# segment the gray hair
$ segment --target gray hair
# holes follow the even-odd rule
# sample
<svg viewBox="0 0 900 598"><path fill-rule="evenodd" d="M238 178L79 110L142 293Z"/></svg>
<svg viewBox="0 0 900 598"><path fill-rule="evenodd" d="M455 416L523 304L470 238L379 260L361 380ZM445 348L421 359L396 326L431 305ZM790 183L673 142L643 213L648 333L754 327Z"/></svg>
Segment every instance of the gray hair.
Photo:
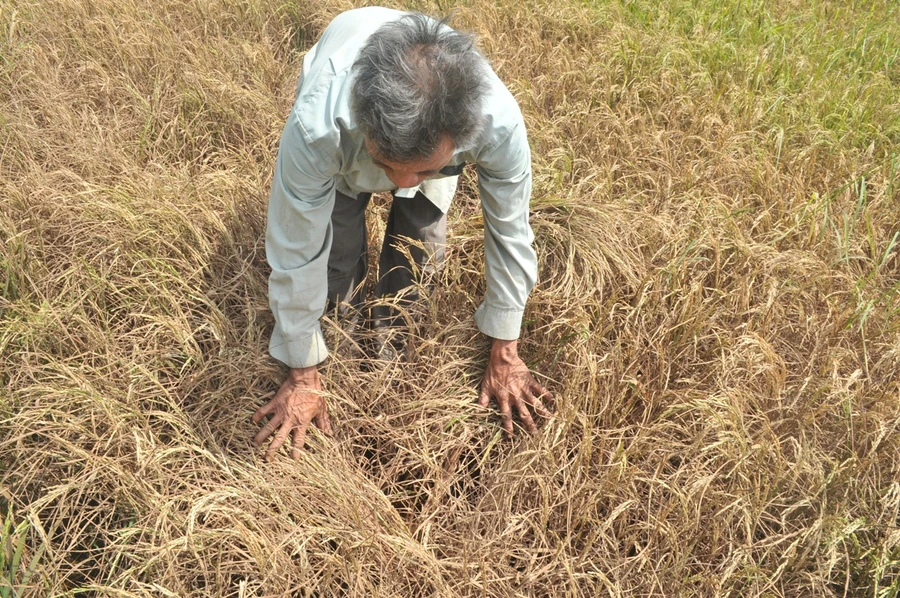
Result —
<svg viewBox="0 0 900 598"><path fill-rule="evenodd" d="M455 148L460 148L469 143L482 127L482 100L488 88L485 61L476 48L472 37L455 31L446 26L447 19L437 21L419 13L410 13L397 20L381 26L362 47L352 68L354 78L351 89L351 106L354 116L366 137L382 158L398 162L407 162L431 157L444 137L449 136Z"/></svg>

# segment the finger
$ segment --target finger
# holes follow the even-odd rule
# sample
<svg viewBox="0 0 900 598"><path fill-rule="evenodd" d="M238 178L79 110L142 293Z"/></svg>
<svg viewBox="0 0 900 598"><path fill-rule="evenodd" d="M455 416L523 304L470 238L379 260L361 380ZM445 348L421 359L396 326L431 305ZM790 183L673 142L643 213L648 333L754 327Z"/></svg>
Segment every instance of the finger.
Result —
<svg viewBox="0 0 900 598"><path fill-rule="evenodd" d="M514 435L511 409L509 397L507 396L502 398L498 396L498 403L500 407L501 418L503 427L508 435L513 436Z"/></svg>
<svg viewBox="0 0 900 598"><path fill-rule="evenodd" d="M251 419L254 424L259 424L262 419L268 415L274 412L275 407L274 400L268 402L257 410L253 415Z"/></svg>
<svg viewBox="0 0 900 598"><path fill-rule="evenodd" d="M540 398L535 396L531 391L527 390L524 392L525 396L525 402L532 407L537 414L543 418L548 419L552 417L552 415L542 402Z"/></svg>
<svg viewBox="0 0 900 598"><path fill-rule="evenodd" d="M327 411L327 407L324 403L318 415L313 420L316 426L324 433L329 436L333 434L329 416Z"/></svg>
<svg viewBox="0 0 900 598"><path fill-rule="evenodd" d="M544 400L548 401L551 405L555 403L555 398L551 392L539 383L532 379L531 384L531 391L538 400Z"/></svg>
<svg viewBox="0 0 900 598"><path fill-rule="evenodd" d="M479 405L486 408L489 404L491 395L488 389L486 380L482 382L480 391L479 400Z"/></svg>
<svg viewBox="0 0 900 598"><path fill-rule="evenodd" d="M286 441L292 429L290 425L285 424L281 426L273 439L265 457L266 461L271 461L274 457L276 453Z"/></svg>
<svg viewBox="0 0 900 598"><path fill-rule="evenodd" d="M305 440L308 423L306 424L302 424L293 431L292 452L292 457L294 460L298 459L305 443Z"/></svg>
<svg viewBox="0 0 900 598"><path fill-rule="evenodd" d="M552 414L543 404L540 399L535 399L532 405L536 413L541 417L545 419L552 419Z"/></svg>
<svg viewBox="0 0 900 598"><path fill-rule="evenodd" d="M276 430L283 420L283 416L276 414L273 418L269 420L255 436L253 441L256 445L260 445Z"/></svg>
<svg viewBox="0 0 900 598"><path fill-rule="evenodd" d="M522 398L516 398L516 404L520 418L526 430L531 434L537 434L537 427L525 402Z"/></svg>

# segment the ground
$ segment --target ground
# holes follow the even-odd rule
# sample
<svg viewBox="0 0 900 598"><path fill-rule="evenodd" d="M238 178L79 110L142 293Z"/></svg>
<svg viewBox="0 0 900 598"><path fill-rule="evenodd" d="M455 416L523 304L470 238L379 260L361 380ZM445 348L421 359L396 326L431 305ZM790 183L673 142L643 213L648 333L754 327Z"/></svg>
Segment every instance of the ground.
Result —
<svg viewBox="0 0 900 598"><path fill-rule="evenodd" d="M528 305L520 353L558 398L555 416L533 437L504 438L496 412L476 405L488 345L471 315L483 295L481 227L474 176L467 172L451 214L448 262L417 326L407 364L372 368L340 345L341 334L326 320L336 354L321 368L336 436L312 433L303 458L263 461L249 416L278 388L285 371L266 352L270 327L263 242L266 204L277 145L304 53L333 15L356 4L344 0L278 1L0 0L0 520L0 595L45 596L897 596L900 591L900 230L900 8L891 0L794 2L759 0L522 0L390 3L441 15L454 9L454 25L480 35L480 46L521 104L533 145L535 187L531 210L541 277ZM384 200L370 214L373 242L380 234Z"/></svg>

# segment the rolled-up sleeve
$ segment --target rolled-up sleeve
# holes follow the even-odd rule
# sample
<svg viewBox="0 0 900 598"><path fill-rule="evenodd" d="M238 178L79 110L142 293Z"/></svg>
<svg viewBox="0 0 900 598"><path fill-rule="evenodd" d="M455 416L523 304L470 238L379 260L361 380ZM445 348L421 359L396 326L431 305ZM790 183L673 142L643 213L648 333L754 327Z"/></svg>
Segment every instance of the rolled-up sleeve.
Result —
<svg viewBox="0 0 900 598"><path fill-rule="evenodd" d="M266 238L266 256L271 269L269 280L269 300L275 323L269 346L270 354L290 367L306 367L320 363L328 354L318 319L324 311L327 292L327 264L332 241L331 215L335 200L334 177L337 167L327 152L316 151L306 130L294 110L288 120L280 143L269 201Z"/></svg>
<svg viewBox="0 0 900 598"><path fill-rule="evenodd" d="M493 147L487 149L477 158L477 169L484 222L486 296L474 315L479 330L490 337L503 340L513 340L519 337L526 301L537 280L537 259L532 246L533 234L529 224L529 204L532 182L530 152L524 125L520 119L508 135Z"/></svg>

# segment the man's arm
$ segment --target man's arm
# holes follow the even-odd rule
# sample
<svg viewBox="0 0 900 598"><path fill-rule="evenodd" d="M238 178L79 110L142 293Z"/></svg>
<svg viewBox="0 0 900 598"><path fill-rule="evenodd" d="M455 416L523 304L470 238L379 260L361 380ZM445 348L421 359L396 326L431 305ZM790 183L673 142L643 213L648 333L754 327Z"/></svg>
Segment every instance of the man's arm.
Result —
<svg viewBox="0 0 900 598"><path fill-rule="evenodd" d="M259 445L277 430L266 456L270 460L293 432L294 458L303 445L307 428L311 421L325 432L330 432L330 425L316 365L327 357L327 351L318 321L325 306L327 287L327 262L332 240L331 215L335 199L332 167L327 156L310 148L310 140L294 109L288 119L281 141L271 190L267 222L266 255L272 270L269 280L269 301L276 322L269 345L271 355L291 368L286 379L272 400L255 412L252 419L257 425L267 416L272 416L253 439Z"/></svg>
<svg viewBox="0 0 900 598"><path fill-rule="evenodd" d="M310 142L295 110L291 114L283 132L275 168L269 202L266 237L266 256L271 269L269 280L269 303L276 321L269 346L271 355L291 367L306 367L322 362L327 356L327 351L318 321L325 307L327 288L327 263L332 240L331 215L335 203L334 175L326 157L316 153L310 146Z"/></svg>
<svg viewBox="0 0 900 598"><path fill-rule="evenodd" d="M479 403L486 408L492 396L498 401L504 428L509 435L513 434L512 409L516 409L526 430L536 432L537 428L527 406L543 417L550 416L542 400L553 400L552 395L534 379L517 353L517 346L526 301L537 279L537 259L532 246L533 234L528 221L531 186L530 152L523 122L520 117L511 132L496 145L478 156L478 174L485 230L485 261L486 295L475 316L479 329L493 339L490 357L482 384Z"/></svg>

